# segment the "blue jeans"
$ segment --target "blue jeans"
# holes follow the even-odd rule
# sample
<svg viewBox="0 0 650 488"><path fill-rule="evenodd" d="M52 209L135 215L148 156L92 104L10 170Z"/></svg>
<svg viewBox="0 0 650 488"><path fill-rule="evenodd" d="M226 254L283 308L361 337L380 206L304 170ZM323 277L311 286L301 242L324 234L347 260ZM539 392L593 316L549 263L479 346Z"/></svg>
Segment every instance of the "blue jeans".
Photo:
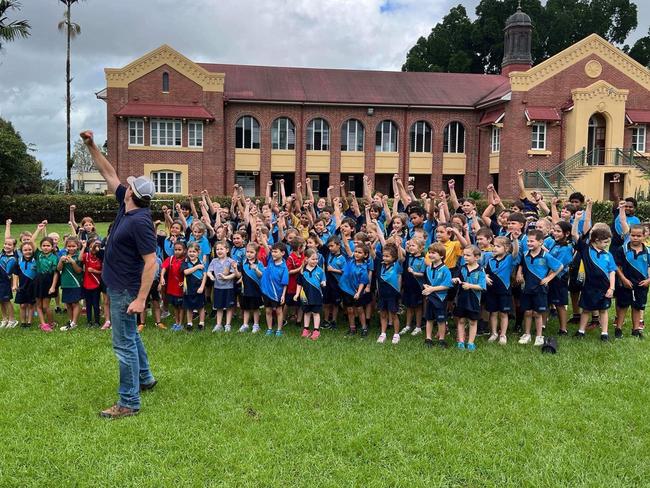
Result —
<svg viewBox="0 0 650 488"><path fill-rule="evenodd" d="M135 297L126 290L120 291L108 289L107 293L110 300L110 314L112 329L112 340L113 348L119 364L119 372L120 382L118 392L120 398L118 402L119 406L135 409L140 409L140 384L149 384L155 380L150 370L146 351L137 330L137 314L126 314L128 307Z"/></svg>

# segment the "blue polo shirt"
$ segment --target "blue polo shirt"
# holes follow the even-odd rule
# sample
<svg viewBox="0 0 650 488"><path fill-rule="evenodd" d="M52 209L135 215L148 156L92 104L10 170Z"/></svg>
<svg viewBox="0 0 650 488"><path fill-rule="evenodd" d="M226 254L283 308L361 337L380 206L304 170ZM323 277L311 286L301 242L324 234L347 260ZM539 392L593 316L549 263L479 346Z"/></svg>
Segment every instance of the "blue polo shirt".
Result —
<svg viewBox="0 0 650 488"><path fill-rule="evenodd" d="M427 234L427 239L425 245L426 248L434 241L436 228L437 228L437 222L426 219L423 224L423 229ZM409 219L407 222L407 234L408 240L414 236L414 226Z"/></svg>
<svg viewBox="0 0 650 488"><path fill-rule="evenodd" d="M425 273L427 268L425 260L423 256L415 256L407 253L403 268L403 286L405 290L421 289L425 281L425 276L417 277L407 270L410 268L416 273Z"/></svg>
<svg viewBox="0 0 650 488"><path fill-rule="evenodd" d="M261 284L262 276L258 276L255 269L264 272L265 268L261 262L257 261L252 265L247 259L242 265L242 295L248 297L262 297Z"/></svg>
<svg viewBox="0 0 650 488"><path fill-rule="evenodd" d="M365 262L360 264L356 263L353 257L347 258L347 260L343 269L343 273L339 281L339 285L341 290L349 295L354 296L357 292L359 285L367 285L369 281L367 264Z"/></svg>
<svg viewBox="0 0 650 488"><path fill-rule="evenodd" d="M557 278L562 278L567 275L569 270L569 266L573 260L574 256L574 249L572 244L568 243L563 245L556 242L558 241L553 241L553 244L547 248L551 256L558 260L563 266L563 268L557 276Z"/></svg>
<svg viewBox="0 0 650 488"><path fill-rule="evenodd" d="M546 277L551 272L559 270L562 264L548 252L542 250L534 257L530 250L525 253L524 258L521 263L525 282L523 288L523 293L533 294L538 293L547 293L547 287L540 284L540 281Z"/></svg>
<svg viewBox="0 0 650 488"><path fill-rule="evenodd" d="M402 268L401 264L397 260L389 265L383 263L380 270L379 275L380 293L382 286L388 286L398 293L400 292L400 280L402 272Z"/></svg>
<svg viewBox="0 0 650 488"><path fill-rule="evenodd" d="M19 288L22 289L28 284L35 278L37 274L36 267L36 261L33 257L29 260L25 260L23 256L20 256L17 261L14 261L13 268L9 271L13 274L18 276Z"/></svg>
<svg viewBox="0 0 650 488"><path fill-rule="evenodd" d="M107 238L104 263L102 271L102 278L108 290L119 292L126 291L136 296L140 288L144 262L142 256L156 253L156 235L149 208L139 208L126 212L124 198L127 190L124 185L119 185L115 191L116 199L120 205L110 234Z"/></svg>
<svg viewBox="0 0 650 488"><path fill-rule="evenodd" d="M594 293L602 292L604 294L609 288L609 274L616 271L616 265L613 257L607 250L599 251L589 244L588 236L583 236L576 245L576 249L580 254L585 270L584 290L589 289Z"/></svg>
<svg viewBox="0 0 650 488"><path fill-rule="evenodd" d="M637 252L631 248L628 240L622 247L617 249L614 255L616 265L620 267L625 277L631 281L634 286L638 286L639 282L648 279L648 268L650 265L650 250L642 243L642 249Z"/></svg>
<svg viewBox="0 0 650 488"><path fill-rule="evenodd" d="M246 260L246 249L245 245L240 247L232 247L230 251L230 255L232 259L236 261L239 267L241 268L241 266Z"/></svg>
<svg viewBox="0 0 650 488"><path fill-rule="evenodd" d="M265 296L274 301L279 302L282 296L283 288L287 286L289 281L288 268L283 260L280 264L276 264L271 257L268 262L261 279L261 291Z"/></svg>
<svg viewBox="0 0 650 488"><path fill-rule="evenodd" d="M325 282L325 275L322 269L318 266L311 270L309 270L306 266L298 277L298 284L301 286L307 301L307 305L322 305L323 301L322 282Z"/></svg>
<svg viewBox="0 0 650 488"><path fill-rule="evenodd" d="M482 291L486 290L486 277L485 273L480 266L472 270L468 269L467 265L463 265L460 269L460 277L462 282L480 286L482 290L464 290L460 284L459 286L457 300L457 306L462 309L474 312L480 312L481 308L480 302Z"/></svg>
<svg viewBox="0 0 650 488"><path fill-rule="evenodd" d="M17 260L15 254L7 255L3 250L0 254L0 284L5 281L9 288L11 287L11 279L12 271Z"/></svg>
<svg viewBox="0 0 650 488"><path fill-rule="evenodd" d="M490 293L501 294L511 294L511 278L514 268L520 263L519 255L513 258L512 254L508 253L504 256L500 258L495 257L493 252L489 251L483 253L483 264L486 275L490 277L492 283L489 287Z"/></svg>
<svg viewBox="0 0 650 488"><path fill-rule="evenodd" d="M625 238L617 208L613 209L616 213L615 217L611 225L612 234L612 238L610 248L612 252L623 245ZM634 215L628 216L626 215L627 224L630 226L637 225L641 223L638 217Z"/></svg>
<svg viewBox="0 0 650 488"><path fill-rule="evenodd" d="M209 263L209 260L211 252L211 246L208 239L204 234L198 241L193 235L189 237L188 243L195 242L199 245L200 249L199 258L203 263Z"/></svg>
<svg viewBox="0 0 650 488"><path fill-rule="evenodd" d="M453 287L451 272L443 262L436 267L432 264L426 268L426 283L431 286L443 286L449 288ZM426 298L433 304L439 307L447 299L448 290L442 290L431 293Z"/></svg>
<svg viewBox="0 0 650 488"><path fill-rule="evenodd" d="M326 268L331 267L334 269L343 271L344 268L347 261L346 257L342 254L334 255L330 253L327 257L326 264ZM326 275L329 281L334 280L338 284L340 281L342 275L338 273L334 273L330 271L326 271Z"/></svg>

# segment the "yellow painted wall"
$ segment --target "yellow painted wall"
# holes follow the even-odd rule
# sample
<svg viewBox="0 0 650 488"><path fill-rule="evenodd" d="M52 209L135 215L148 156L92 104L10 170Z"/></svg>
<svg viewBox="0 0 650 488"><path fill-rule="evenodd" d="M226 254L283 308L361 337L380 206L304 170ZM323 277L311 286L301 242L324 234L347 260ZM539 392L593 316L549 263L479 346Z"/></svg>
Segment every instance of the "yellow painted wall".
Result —
<svg viewBox="0 0 650 488"><path fill-rule="evenodd" d="M399 165L399 153L395 152L377 152L375 155L375 172L378 174L391 174L398 173Z"/></svg>
<svg viewBox="0 0 650 488"><path fill-rule="evenodd" d="M296 155L295 150L273 150L271 154L271 171L295 171L296 162Z"/></svg>
<svg viewBox="0 0 650 488"><path fill-rule="evenodd" d="M162 171L172 171L181 173L181 194L188 194L189 190L188 176L189 174L188 165L184 164L150 164L144 163L144 175L151 178L151 172Z"/></svg>
<svg viewBox="0 0 650 488"><path fill-rule="evenodd" d="M364 161L365 161L365 152L345 151L341 151L341 173L364 173L365 169Z"/></svg>
<svg viewBox="0 0 650 488"><path fill-rule="evenodd" d="M443 174L464 174L466 171L466 155L463 153L443 153Z"/></svg>
<svg viewBox="0 0 650 488"><path fill-rule="evenodd" d="M572 186L578 191L589 196L592 200L597 201L603 200L605 195L605 182L604 178L606 173L619 173L624 176L624 196L634 195L635 191L642 190L647 193L650 182L645 177L644 173L640 170L634 167L607 165L602 166L593 166L579 179L572 181Z"/></svg>
<svg viewBox="0 0 650 488"><path fill-rule="evenodd" d="M307 150L306 153L306 169L308 172L323 173L330 173L330 151L317 151Z"/></svg>
<svg viewBox="0 0 650 488"><path fill-rule="evenodd" d="M260 171L261 162L261 157L259 149L235 149L235 171Z"/></svg>
<svg viewBox="0 0 650 488"><path fill-rule="evenodd" d="M411 152L409 155L409 174L432 174L433 157L432 153L415 153Z"/></svg>
<svg viewBox="0 0 650 488"><path fill-rule="evenodd" d="M489 172L490 174L499 173L500 155L500 153L490 153L489 160Z"/></svg>

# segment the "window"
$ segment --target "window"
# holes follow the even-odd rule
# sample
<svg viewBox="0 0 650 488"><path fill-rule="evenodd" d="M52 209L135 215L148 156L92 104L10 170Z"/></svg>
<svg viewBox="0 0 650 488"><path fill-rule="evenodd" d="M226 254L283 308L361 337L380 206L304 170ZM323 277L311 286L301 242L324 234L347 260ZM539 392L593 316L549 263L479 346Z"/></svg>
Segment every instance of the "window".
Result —
<svg viewBox="0 0 650 488"><path fill-rule="evenodd" d="M165 72L163 72L162 77L162 91L165 92L169 92L169 73Z"/></svg>
<svg viewBox="0 0 650 488"><path fill-rule="evenodd" d="M341 151L352 151L363 152L364 148L364 128L360 121L354 119L350 119L343 123L341 130Z"/></svg>
<svg viewBox="0 0 650 488"><path fill-rule="evenodd" d="M443 153L464 153L465 137L465 131L464 126L459 122L455 121L450 123L445 127L443 137Z"/></svg>
<svg viewBox="0 0 650 488"><path fill-rule="evenodd" d="M426 121L419 121L411 126L410 133L410 152L427 153L433 152L431 149L432 145L432 132L431 127Z"/></svg>
<svg viewBox="0 0 650 488"><path fill-rule="evenodd" d="M156 193L181 193L182 190L181 185L181 173L173 171L160 171L156 172L152 172L151 177L154 184Z"/></svg>
<svg viewBox="0 0 650 488"><path fill-rule="evenodd" d="M254 118L250 116L244 116L237 121L236 128L236 148L241 149L260 149L260 129L259 122Z"/></svg>
<svg viewBox="0 0 650 488"><path fill-rule="evenodd" d="M532 123L532 132L531 149L536 150L545 150L546 146L546 123Z"/></svg>
<svg viewBox="0 0 650 488"><path fill-rule="evenodd" d="M190 121L188 124L188 129L189 133L188 144L189 147L203 147L203 122L199 121Z"/></svg>
<svg viewBox="0 0 650 488"><path fill-rule="evenodd" d="M323 118L317 118L310 122L307 129L307 150L324 151L329 151L329 125Z"/></svg>
<svg viewBox="0 0 650 488"><path fill-rule="evenodd" d="M285 117L274 120L272 128L272 150L295 150L295 127L292 121Z"/></svg>
<svg viewBox="0 0 650 488"><path fill-rule="evenodd" d="M398 136L398 129L394 122L388 120L384 120L377 126L376 135L376 152L397 152Z"/></svg>
<svg viewBox="0 0 650 488"><path fill-rule="evenodd" d="M181 125L181 121L173 119L151 119L151 146L182 146Z"/></svg>
<svg viewBox="0 0 650 488"><path fill-rule="evenodd" d="M646 125L635 127L632 130L632 148L636 151L642 153L646 153Z"/></svg>
<svg viewBox="0 0 650 488"><path fill-rule="evenodd" d="M129 119L128 123L129 125L129 145L136 146L140 146L144 145L144 119Z"/></svg>
<svg viewBox="0 0 650 488"><path fill-rule="evenodd" d="M499 153L500 151L500 136L501 128L496 126L493 126L491 132L491 152L494 153Z"/></svg>

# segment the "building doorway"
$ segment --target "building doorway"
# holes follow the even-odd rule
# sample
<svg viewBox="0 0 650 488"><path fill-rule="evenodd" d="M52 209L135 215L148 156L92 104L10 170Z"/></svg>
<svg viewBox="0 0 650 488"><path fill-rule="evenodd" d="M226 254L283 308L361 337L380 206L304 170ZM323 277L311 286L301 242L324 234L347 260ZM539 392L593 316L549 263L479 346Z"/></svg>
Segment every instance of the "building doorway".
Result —
<svg viewBox="0 0 650 488"><path fill-rule="evenodd" d="M329 185L329 173L315 173L306 175L311 179L312 190L315 197L327 197L327 189Z"/></svg>
<svg viewBox="0 0 650 488"><path fill-rule="evenodd" d="M588 131L588 145L587 149L588 165L605 165L606 125L606 121L603 115L599 114L594 114L589 118Z"/></svg>
<svg viewBox="0 0 650 488"><path fill-rule="evenodd" d="M615 207L619 202L612 199L620 199L624 197L625 177L625 173L604 173L603 192L603 201L612 200L614 201Z"/></svg>
<svg viewBox="0 0 650 488"><path fill-rule="evenodd" d="M252 197L259 194L258 187L259 173L255 172L237 172L235 176L235 183L241 186L243 190L245 196Z"/></svg>

